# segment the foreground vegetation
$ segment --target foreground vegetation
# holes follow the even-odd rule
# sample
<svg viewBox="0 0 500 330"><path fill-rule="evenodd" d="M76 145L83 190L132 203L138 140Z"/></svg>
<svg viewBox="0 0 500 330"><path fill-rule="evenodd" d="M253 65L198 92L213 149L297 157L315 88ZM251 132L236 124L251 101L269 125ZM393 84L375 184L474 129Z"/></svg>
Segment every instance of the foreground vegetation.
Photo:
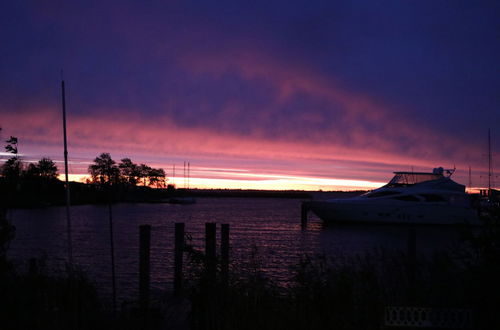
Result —
<svg viewBox="0 0 500 330"><path fill-rule="evenodd" d="M386 306L409 306L442 309L467 309L472 311L472 329L487 329L500 328L500 316L497 311L500 303L500 231L493 226L476 235L464 230L463 241L452 250L440 252L430 256L421 256L412 261L406 253L390 253L386 251L378 251L354 258L328 258L324 256L304 256L301 262L292 270L295 275L294 280L286 287L274 283L266 277L255 261L250 262L250 267L234 271L228 285L220 278L216 283L208 281L205 273L200 272L193 278L188 291L193 306L191 323L193 329L377 329L383 327L384 310Z"/></svg>

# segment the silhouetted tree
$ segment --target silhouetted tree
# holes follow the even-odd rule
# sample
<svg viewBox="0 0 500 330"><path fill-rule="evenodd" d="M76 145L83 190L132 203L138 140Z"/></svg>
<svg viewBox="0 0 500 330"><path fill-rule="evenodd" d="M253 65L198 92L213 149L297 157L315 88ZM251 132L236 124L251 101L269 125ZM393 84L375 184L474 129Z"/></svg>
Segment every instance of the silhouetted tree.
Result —
<svg viewBox="0 0 500 330"><path fill-rule="evenodd" d="M43 158L36 163L37 164L30 163L24 172L24 176L27 178L42 178L46 180L52 180L57 178L58 172L57 166L55 164L51 159L47 158Z"/></svg>
<svg viewBox="0 0 500 330"><path fill-rule="evenodd" d="M139 178L143 180L143 185L147 187L148 183L149 174L152 168L144 164L140 164L139 167Z"/></svg>
<svg viewBox="0 0 500 330"><path fill-rule="evenodd" d="M43 158L37 162L37 166L39 173L40 176L47 179L53 179L57 178L58 174L58 169L54 162L49 158Z"/></svg>
<svg viewBox="0 0 500 330"><path fill-rule="evenodd" d="M138 182L138 177L140 176L139 169L138 165L134 163L128 158L123 158L118 166L119 166L120 172L121 177L123 181L128 183L132 185L136 185Z"/></svg>
<svg viewBox="0 0 500 330"><path fill-rule="evenodd" d="M4 178L9 181L17 181L20 177L22 172L23 166L22 162L21 161L18 157L11 157L3 164L1 169L1 173Z"/></svg>
<svg viewBox="0 0 500 330"><path fill-rule="evenodd" d="M5 150L9 153L13 153L13 157L9 158L2 166L1 171L2 176L8 181L13 182L17 182L21 175L23 167L23 165L18 155L18 138L11 136L6 142Z"/></svg>
<svg viewBox="0 0 500 330"><path fill-rule="evenodd" d="M111 157L109 153L103 153L94 159L94 164L92 164L88 167L88 171L91 176L94 183L98 183L103 184L107 183L109 184L116 183L119 178L119 169L115 162Z"/></svg>
<svg viewBox="0 0 500 330"><path fill-rule="evenodd" d="M36 164L30 163L24 171L23 174L24 177L28 179L31 179L40 177L40 173L39 169Z"/></svg>
<svg viewBox="0 0 500 330"><path fill-rule="evenodd" d="M18 141L17 137L12 136L5 142L8 143L5 148L7 152L17 155L18 154L18 150L17 145L18 145Z"/></svg>
<svg viewBox="0 0 500 330"><path fill-rule="evenodd" d="M164 188L166 185L166 175L164 170L162 169L157 169L151 168L149 171L148 175L149 179L149 185L157 186L155 187L157 188Z"/></svg>

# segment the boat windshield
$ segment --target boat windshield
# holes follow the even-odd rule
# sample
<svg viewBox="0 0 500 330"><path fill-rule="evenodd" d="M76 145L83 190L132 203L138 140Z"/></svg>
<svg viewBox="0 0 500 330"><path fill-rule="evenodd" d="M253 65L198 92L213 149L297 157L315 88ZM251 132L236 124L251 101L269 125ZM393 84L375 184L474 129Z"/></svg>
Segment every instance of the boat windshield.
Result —
<svg viewBox="0 0 500 330"><path fill-rule="evenodd" d="M429 173L407 172L395 172L395 176L392 179L388 184L388 186L402 186L411 185L427 181L443 178L443 175L439 173Z"/></svg>

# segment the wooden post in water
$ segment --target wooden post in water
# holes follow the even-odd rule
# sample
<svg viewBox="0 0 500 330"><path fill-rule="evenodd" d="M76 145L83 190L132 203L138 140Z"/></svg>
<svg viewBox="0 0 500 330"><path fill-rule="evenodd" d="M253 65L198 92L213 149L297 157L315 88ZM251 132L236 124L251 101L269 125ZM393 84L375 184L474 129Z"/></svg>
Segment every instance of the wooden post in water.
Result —
<svg viewBox="0 0 500 330"><path fill-rule="evenodd" d="M175 236L174 259L174 295L179 296L182 290L183 274L182 267L183 269L183 261L184 239L184 235L185 223L175 223Z"/></svg>
<svg viewBox="0 0 500 330"><path fill-rule="evenodd" d="M222 283L226 285L228 283L229 263L229 250L230 246L229 241L229 233L230 225L228 224L222 224L221 227L221 277Z"/></svg>
<svg viewBox="0 0 500 330"><path fill-rule="evenodd" d="M150 241L151 225L140 225L140 239L139 262L139 302L140 310L143 316L146 316L149 307L150 285Z"/></svg>
<svg viewBox="0 0 500 330"><path fill-rule="evenodd" d="M211 286L215 282L216 276L216 223L205 223L205 257L206 259L205 264L207 275Z"/></svg>

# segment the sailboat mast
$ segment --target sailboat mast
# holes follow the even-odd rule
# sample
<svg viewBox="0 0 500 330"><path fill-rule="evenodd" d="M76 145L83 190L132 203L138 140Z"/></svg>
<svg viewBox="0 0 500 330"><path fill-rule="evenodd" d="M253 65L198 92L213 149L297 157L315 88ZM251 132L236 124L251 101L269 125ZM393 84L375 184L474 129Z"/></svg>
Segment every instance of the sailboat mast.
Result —
<svg viewBox="0 0 500 330"><path fill-rule="evenodd" d="M184 183L183 185L185 190L186 186L186 163L184 160L183 167L183 177Z"/></svg>
<svg viewBox="0 0 500 330"><path fill-rule="evenodd" d="M491 145L491 141L490 128L488 131L488 196L491 196L491 187L492 169L492 164Z"/></svg>
<svg viewBox="0 0 500 330"><path fill-rule="evenodd" d="M471 166L469 165L468 179L469 179L468 183L469 187L469 193L472 189L472 185L471 172Z"/></svg>
<svg viewBox="0 0 500 330"><path fill-rule="evenodd" d="M63 125L64 145L64 153L65 175L65 180L66 202L66 215L67 223L68 257L68 261L71 266L73 262L72 247L71 229L70 206L70 194L69 185L68 162L67 140L66 117L65 92L65 83L63 79L61 80L62 98Z"/></svg>

